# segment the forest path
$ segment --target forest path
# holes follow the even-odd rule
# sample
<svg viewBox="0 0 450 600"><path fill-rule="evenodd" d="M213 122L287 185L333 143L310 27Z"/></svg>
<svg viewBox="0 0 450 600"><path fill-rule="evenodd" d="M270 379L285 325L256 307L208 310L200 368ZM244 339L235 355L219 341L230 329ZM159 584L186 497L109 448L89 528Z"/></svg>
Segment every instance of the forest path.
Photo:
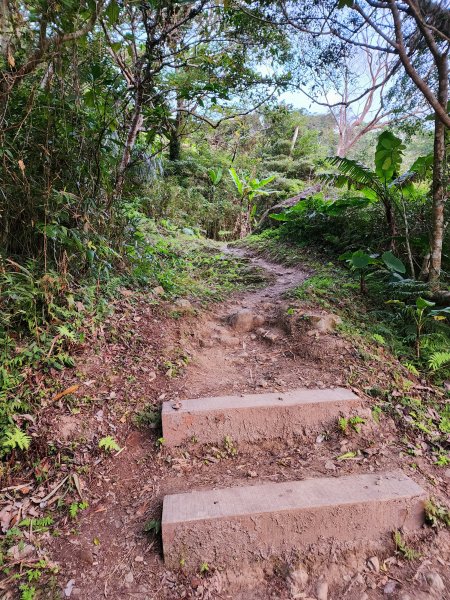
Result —
<svg viewBox="0 0 450 600"><path fill-rule="evenodd" d="M112 459L97 464L84 485L90 504L77 527L51 543L51 555L62 567L60 580L67 597L86 600L115 599L177 600L184 598L251 600L313 598L318 586L326 580L330 590L329 599L355 600L383 598L384 585L390 581L383 574L367 568L367 558L380 551L380 547L340 548L322 548L318 543L315 555L307 559L311 576L308 583L295 581L295 573L302 579L301 571L284 559L277 563L239 572L218 572L212 564L205 576L191 576L166 570L158 537L144 532L144 526L158 528L164 495L196 489L275 482L394 469L403 463L395 447L395 426L387 419L382 431L374 431L372 425L365 426L363 439L356 442L369 450L353 460L338 462L335 457L354 448L355 439L330 432L308 443L290 440L267 441L256 444L240 444L236 454L228 448L191 444L189 448L171 449L157 444L159 433L139 430L131 424L126 412L107 411L106 407L100 418L110 423L113 429L127 433L123 451ZM235 294L229 301L213 306L209 312L180 319L176 333L165 323L155 336L152 311L139 315L137 326L161 353L161 345L170 342L169 355L184 357L180 364L175 357L163 364L175 377L148 377L149 367L141 355L134 372L139 371L138 381L131 384L156 405L163 401L229 394L287 391L300 387L324 388L348 385L355 362L355 348L334 331L318 332L308 343L287 327L283 316L289 306L299 305L294 299L286 300L285 295L308 277L307 269L281 266L247 254L243 250L227 250L240 258L247 256L251 263L269 273L270 281L264 288ZM124 348L117 344L101 353L102 367L107 374L113 361L121 366L114 370L116 387L126 378L129 365L124 357L116 357ZM243 331L230 325L230 316L242 310L250 311L265 321L259 328ZM89 356L85 356L85 375L89 375ZM318 314L326 313L316 308Z"/></svg>

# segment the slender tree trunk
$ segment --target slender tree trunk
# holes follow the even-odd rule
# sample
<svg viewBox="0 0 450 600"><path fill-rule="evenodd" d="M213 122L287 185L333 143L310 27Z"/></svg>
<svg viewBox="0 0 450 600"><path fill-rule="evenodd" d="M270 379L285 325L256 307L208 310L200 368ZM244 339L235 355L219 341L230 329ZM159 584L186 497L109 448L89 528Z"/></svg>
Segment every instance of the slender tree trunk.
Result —
<svg viewBox="0 0 450 600"><path fill-rule="evenodd" d="M9 46L11 33L11 29L9 23L9 9L8 0L0 0L0 52L8 61L9 50Z"/></svg>
<svg viewBox="0 0 450 600"><path fill-rule="evenodd" d="M390 238L390 249L395 252L396 244L397 228L394 207L392 201L388 199L383 200L385 212L386 220L388 227Z"/></svg>
<svg viewBox="0 0 450 600"><path fill-rule="evenodd" d="M181 99L177 99L177 110L174 125L170 135L169 144L169 158L171 161L180 160L181 154L181 129L183 118L183 114L181 109L183 108L183 102Z"/></svg>
<svg viewBox="0 0 450 600"><path fill-rule="evenodd" d="M299 127L298 124L295 128L291 143L290 149L290 153L288 154L292 155L293 152L298 138L299 131Z"/></svg>
<svg viewBox="0 0 450 600"><path fill-rule="evenodd" d="M415 278L415 270L412 252L410 242L409 227L405 203L402 197L402 204L403 214L405 233L405 244L407 252L410 269L412 278L416 279Z"/></svg>
<svg viewBox="0 0 450 600"><path fill-rule="evenodd" d="M442 251L444 232L444 213L447 196L446 149L446 125L435 115L434 146L433 183L432 187L433 197L431 252L429 280L432 291L439 290L442 258ZM448 58L445 54L438 65L439 85L438 99L440 104L446 109L448 100Z"/></svg>
<svg viewBox="0 0 450 600"><path fill-rule="evenodd" d="M169 160L174 161L180 160L181 154L181 142L179 133L181 122L181 113L177 112L175 123L170 135L169 144Z"/></svg>
<svg viewBox="0 0 450 600"><path fill-rule="evenodd" d="M116 199L120 198L122 194L125 180L125 175L138 134L142 126L143 121L142 108L143 93L142 86L139 84L135 100L135 105L133 114L129 128L127 137L121 160L118 169L113 197ZM111 201L108 206L109 210L111 207Z"/></svg>

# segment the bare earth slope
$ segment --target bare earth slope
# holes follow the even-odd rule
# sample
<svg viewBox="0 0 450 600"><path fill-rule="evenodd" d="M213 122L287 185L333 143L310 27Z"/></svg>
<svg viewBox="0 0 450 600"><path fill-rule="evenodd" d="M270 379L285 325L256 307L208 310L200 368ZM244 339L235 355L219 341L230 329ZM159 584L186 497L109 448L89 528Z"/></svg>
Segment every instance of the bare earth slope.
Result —
<svg viewBox="0 0 450 600"><path fill-rule="evenodd" d="M113 435L124 450L108 459L99 455L92 467L78 469L81 491L89 506L74 522L67 518L61 524L61 536L42 541L42 551L61 567L58 581L64 596L86 600L115 599L173 599L188 598L248 600L315 598L319 600L450 599L450 547L448 534L427 529L406 542L420 551L423 557L409 561L396 551L391 539L370 546L358 544L312 545L307 552L281 557L235 572L218 572L213 565L203 565L203 573L194 575L166 570L158 537L144 532L145 523L160 521L163 496L197 489L388 471L400 468L432 495L445 501L450 483L434 465L419 457L409 460L398 443L401 434L391 419L383 415L377 424L369 415L373 401L364 395L364 384L392 381L392 362L381 347L374 363L362 362L356 345L339 333L338 320L318 308L303 307L282 297L284 293L307 278L307 272L252 258L253 262L268 271L272 280L264 289L240 294L207 312L168 320L159 309L129 302L104 326L104 335L78 359L78 374L64 383L84 382L76 394L91 398L75 416L62 404L57 419L49 412L41 418L49 437L69 446L76 443L75 462L79 467L88 464L101 436ZM227 441L217 447L189 443L177 449L166 448L157 429L135 427L132 416L146 405L206 396L285 391L301 387L327 388L341 386L353 388L364 401L361 430L344 433L336 425L312 439L300 437L235 446L231 430ZM337 458L354 451L348 460Z"/></svg>

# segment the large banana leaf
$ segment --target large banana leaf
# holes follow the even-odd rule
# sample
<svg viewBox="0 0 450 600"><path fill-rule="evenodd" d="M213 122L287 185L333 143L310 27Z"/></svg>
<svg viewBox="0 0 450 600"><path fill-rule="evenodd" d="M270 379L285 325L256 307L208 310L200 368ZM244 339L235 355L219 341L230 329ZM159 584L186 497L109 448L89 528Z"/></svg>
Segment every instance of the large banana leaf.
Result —
<svg viewBox="0 0 450 600"><path fill-rule="evenodd" d="M404 146L402 140L389 131L384 131L379 135L377 145L375 156L375 168L376 174L382 181L385 185L392 181L399 173L403 155Z"/></svg>
<svg viewBox="0 0 450 600"><path fill-rule="evenodd" d="M337 167L339 174L325 174L320 176L321 179L338 187L345 187L343 186L353 187L358 189L367 188L381 192L382 184L374 171L365 166L357 161L343 157L336 156L329 159L331 165Z"/></svg>

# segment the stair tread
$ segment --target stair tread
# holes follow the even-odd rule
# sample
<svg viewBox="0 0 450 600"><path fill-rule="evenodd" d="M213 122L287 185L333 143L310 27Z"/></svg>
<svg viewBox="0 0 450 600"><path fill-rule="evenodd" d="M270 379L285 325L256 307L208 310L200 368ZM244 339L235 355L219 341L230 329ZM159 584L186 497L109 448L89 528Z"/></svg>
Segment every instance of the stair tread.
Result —
<svg viewBox="0 0 450 600"><path fill-rule="evenodd" d="M348 545L391 539L392 531L403 527L406 531L417 529L423 525L425 493L420 486L401 471L393 471L388 473L348 475L334 478L324 478L197 491L166 496L163 503L162 532L164 556L167 567L176 568L182 563L186 569L195 571L205 561L217 567L236 566L240 568L246 563L260 562L261 558L278 557L286 553L306 551L319 541L335 544L343 543Z"/></svg>
<svg viewBox="0 0 450 600"><path fill-rule="evenodd" d="M357 400L358 396L348 389L342 388L317 389L315 388L301 388L287 392L282 392L255 394L230 395L214 397L203 397L195 399L183 400L177 403L176 409L173 405L173 401L167 401L163 403L163 413L191 413L215 410L249 408L253 407L286 406L291 406L300 404L323 403L330 403L338 401L353 400Z"/></svg>
<svg viewBox="0 0 450 600"><path fill-rule="evenodd" d="M387 499L419 496L424 493L421 487L401 471L398 470L380 474L362 474L328 478L327 477L277 483L268 483L246 486L237 486L207 490L194 491L166 496L164 500L163 523L170 523L221 518L258 513L282 511L298 508L305 508L357 503L369 501L382 501Z"/></svg>

